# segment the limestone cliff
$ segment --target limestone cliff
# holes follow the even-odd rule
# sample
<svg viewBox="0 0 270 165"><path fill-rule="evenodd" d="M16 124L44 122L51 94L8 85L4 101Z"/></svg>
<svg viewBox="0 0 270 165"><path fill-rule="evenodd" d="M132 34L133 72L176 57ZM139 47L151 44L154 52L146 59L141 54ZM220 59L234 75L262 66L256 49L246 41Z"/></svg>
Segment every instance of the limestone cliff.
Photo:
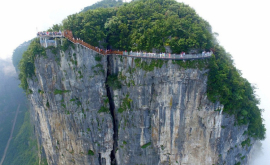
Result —
<svg viewBox="0 0 270 165"><path fill-rule="evenodd" d="M146 71L140 67L140 63L152 63L157 61L148 59L136 60L130 57L122 57L114 55L108 56L100 56L95 52L75 44L74 48L70 48L64 52L59 50L55 55L50 49L46 50L46 57L39 57L35 59L36 77L28 80L29 87L33 92L29 97L33 107L33 113L36 123L36 131L50 165L63 164L84 164L103 165L116 164L120 165L143 164L147 165L164 164L199 165L224 164L233 165L238 163L247 164L252 145L240 145L248 138L244 133L247 126L235 126L234 117L222 113L223 106L217 102L213 103L208 100L206 95L208 70L190 69L184 69L170 60L162 62L160 66L151 71ZM112 88L109 83L114 83L117 87ZM117 86L118 81L121 83L121 88ZM113 75L118 75L116 79L112 79ZM251 138L250 144L255 143Z"/></svg>

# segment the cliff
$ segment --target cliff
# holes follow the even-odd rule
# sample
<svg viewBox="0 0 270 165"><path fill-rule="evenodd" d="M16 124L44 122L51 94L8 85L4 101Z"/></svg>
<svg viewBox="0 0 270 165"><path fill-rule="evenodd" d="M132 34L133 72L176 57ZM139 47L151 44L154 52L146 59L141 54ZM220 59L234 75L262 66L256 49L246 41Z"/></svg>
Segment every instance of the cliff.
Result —
<svg viewBox="0 0 270 165"><path fill-rule="evenodd" d="M35 68L35 76L27 80L31 92L29 96L33 109L33 115L35 119L35 129L38 134L40 144L45 151L47 160L49 165L64 164L100 164L104 165L115 164L122 165L127 164L199 164L203 165L216 164L248 164L249 156L254 140L245 133L248 127L244 125L236 126L234 117L222 113L223 107L219 102L213 103L207 99L207 76L209 69L194 69L181 67L171 60L138 59L113 55L109 56L100 56L95 52L78 45L73 45L64 51L58 49L57 52L47 49L46 56L37 57L34 62Z"/></svg>

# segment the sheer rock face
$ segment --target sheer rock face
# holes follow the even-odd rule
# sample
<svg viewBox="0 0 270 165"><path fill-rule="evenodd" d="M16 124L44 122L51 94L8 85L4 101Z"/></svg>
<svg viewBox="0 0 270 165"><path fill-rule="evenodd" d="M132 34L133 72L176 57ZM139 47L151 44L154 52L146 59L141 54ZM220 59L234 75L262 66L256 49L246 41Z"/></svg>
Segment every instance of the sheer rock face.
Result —
<svg viewBox="0 0 270 165"><path fill-rule="evenodd" d="M207 83L207 70L191 69L184 69L170 61L166 61L161 68L156 68L152 71L145 71L136 63L134 58L114 56L103 57L99 61L95 52L76 45L75 50L71 48L64 52L60 51L55 55L48 49L46 57L38 57L35 62L36 70L36 77L28 81L30 89L34 92L29 96L34 110L33 114L40 143L43 146L49 165L64 164L79 164L108 165L115 161L118 165L143 164L179 164L183 165L194 164L202 165L217 164L235 164L239 162L247 165L251 146L242 147L241 143L248 138L244 133L246 126L234 126L234 117L222 114L223 106L218 103L213 103L208 100L206 95ZM106 88L107 77L116 74L122 85L120 89ZM143 61L150 63L151 59L143 59Z"/></svg>

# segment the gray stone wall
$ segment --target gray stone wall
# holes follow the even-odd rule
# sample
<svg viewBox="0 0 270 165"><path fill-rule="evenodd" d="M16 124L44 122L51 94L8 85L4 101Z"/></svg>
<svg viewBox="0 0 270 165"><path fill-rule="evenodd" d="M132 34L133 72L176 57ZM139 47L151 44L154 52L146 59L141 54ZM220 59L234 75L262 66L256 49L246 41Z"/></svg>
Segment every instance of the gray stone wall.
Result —
<svg viewBox="0 0 270 165"><path fill-rule="evenodd" d="M199 164L203 165L216 164L234 164L238 162L242 164L248 164L247 159L251 146L242 147L241 143L248 138L243 134L247 126L234 126L234 117L222 114L223 106L218 103L213 103L208 100L206 95L207 83L207 70L191 69L183 69L169 60L160 68L156 68L152 71L145 71L135 64L134 58L129 57L109 56L102 56L101 61L96 57L98 53L75 44L75 51L71 48L65 52L59 51L56 56L47 49L47 57L38 57L35 62L36 70L36 77L28 80L30 88L33 92L29 97L34 110L33 114L40 143L43 146L49 165L64 164L84 164L103 165L116 164L120 165L141 164L149 165L154 164ZM107 82L110 75L117 75L122 87L118 89L108 88ZM150 63L152 59L144 59L144 61Z"/></svg>

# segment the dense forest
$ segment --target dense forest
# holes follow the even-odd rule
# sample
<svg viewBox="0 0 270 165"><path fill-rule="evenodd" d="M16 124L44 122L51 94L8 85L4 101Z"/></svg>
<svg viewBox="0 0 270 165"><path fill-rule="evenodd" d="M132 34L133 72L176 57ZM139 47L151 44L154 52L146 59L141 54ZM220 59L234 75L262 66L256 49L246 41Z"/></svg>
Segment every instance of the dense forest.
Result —
<svg viewBox="0 0 270 165"><path fill-rule="evenodd" d="M209 50L212 46L212 40L211 25L196 14L195 10L182 3L178 3L173 0L154 0L150 1L144 0L138 0L123 5L117 8L100 8L68 16L63 22L63 28L66 29L72 30L75 37L80 38L94 46L102 45L104 47L116 49L139 51L139 50L152 52L153 48L160 52L165 52L165 46L170 46L173 53L178 53L182 51L188 52L190 49Z"/></svg>
<svg viewBox="0 0 270 165"><path fill-rule="evenodd" d="M130 3L126 3L119 7L115 8L100 8L86 11L68 16L63 22L62 29L68 29L73 31L74 36L80 38L94 46L102 46L115 49L136 51L140 50L149 51L156 50L164 53L166 46L170 47L175 54L184 51L197 50L197 51L213 49L214 53L212 58L203 62L203 67L209 69L207 94L209 99L214 102L218 101L225 106L224 112L235 116L236 120L236 124L248 124L248 130L246 133L257 139L265 139L265 127L261 116L262 110L258 108L259 101L256 97L254 87L245 79L241 76L241 72L235 68L231 55L226 52L225 49L218 45L215 41L214 35L211 30L210 24L197 15L195 11L187 5L171 0L137 0ZM28 93L32 93L28 89L27 78L31 78L34 74L34 60L37 55L46 55L44 49L38 43L38 41L33 41L30 45L28 50L24 53L23 58L20 63L20 72L21 87ZM174 61L182 67L196 68L200 65L201 67L202 60L194 61Z"/></svg>

